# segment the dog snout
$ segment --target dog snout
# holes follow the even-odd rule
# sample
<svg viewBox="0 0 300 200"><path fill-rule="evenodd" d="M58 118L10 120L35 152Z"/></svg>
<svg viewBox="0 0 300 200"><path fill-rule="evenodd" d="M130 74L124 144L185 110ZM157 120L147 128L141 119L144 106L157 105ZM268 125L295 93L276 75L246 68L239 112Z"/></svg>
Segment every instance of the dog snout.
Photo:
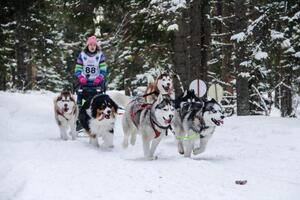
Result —
<svg viewBox="0 0 300 200"><path fill-rule="evenodd" d="M167 83L168 88L171 84L169 83Z"/></svg>
<svg viewBox="0 0 300 200"><path fill-rule="evenodd" d="M68 104L64 104L64 107L68 107Z"/></svg>
<svg viewBox="0 0 300 200"><path fill-rule="evenodd" d="M111 110L109 110L108 109L107 114L110 114L111 112Z"/></svg>
<svg viewBox="0 0 300 200"><path fill-rule="evenodd" d="M222 115L220 118L223 119L226 117Z"/></svg>
<svg viewBox="0 0 300 200"><path fill-rule="evenodd" d="M170 120L171 119L175 116L171 114L169 116Z"/></svg>

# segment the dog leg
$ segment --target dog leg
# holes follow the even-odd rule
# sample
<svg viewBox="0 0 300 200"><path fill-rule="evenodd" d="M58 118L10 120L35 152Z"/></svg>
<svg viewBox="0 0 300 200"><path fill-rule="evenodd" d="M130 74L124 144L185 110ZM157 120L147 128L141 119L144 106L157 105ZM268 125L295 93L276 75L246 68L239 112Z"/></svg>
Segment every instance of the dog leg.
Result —
<svg viewBox="0 0 300 200"><path fill-rule="evenodd" d="M77 134L76 127L76 123L75 122L71 124L71 128L70 132L71 134L72 140L75 140L77 136L78 132Z"/></svg>
<svg viewBox="0 0 300 200"><path fill-rule="evenodd" d="M188 141L183 141L184 147L185 147L184 152L184 157L191 157L192 149L193 151L194 141L192 140L186 140Z"/></svg>
<svg viewBox="0 0 300 200"><path fill-rule="evenodd" d="M68 140L67 132L66 131L66 127L64 125L60 125L59 127L60 131L60 135L61 139L66 140Z"/></svg>
<svg viewBox="0 0 300 200"><path fill-rule="evenodd" d="M136 140L136 136L137 134L135 130L132 130L131 132L131 136L130 143L131 145L135 145Z"/></svg>
<svg viewBox="0 0 300 200"><path fill-rule="evenodd" d="M90 138L90 143L94 146L98 148L100 147L98 140L98 138L96 135L93 139L93 137Z"/></svg>
<svg viewBox="0 0 300 200"><path fill-rule="evenodd" d="M184 150L183 143L182 141L178 141L178 150L179 154L184 154Z"/></svg>
<svg viewBox="0 0 300 200"><path fill-rule="evenodd" d="M127 148L128 146L129 134L128 134L124 132L123 144L122 142L123 146L123 148Z"/></svg>
<svg viewBox="0 0 300 200"><path fill-rule="evenodd" d="M86 132L89 137L90 138L89 143L96 147L100 147L98 140L98 136L97 135L90 132L91 131L86 131Z"/></svg>
<svg viewBox="0 0 300 200"><path fill-rule="evenodd" d="M145 158L149 158L150 152L150 141L148 137L144 135L142 136L143 144L143 149Z"/></svg>
<svg viewBox="0 0 300 200"><path fill-rule="evenodd" d="M106 134L104 137L103 135L104 144L106 147L113 148L114 147L113 142L113 133L110 133Z"/></svg>
<svg viewBox="0 0 300 200"><path fill-rule="evenodd" d="M199 148L195 148L193 151L193 154L196 155L197 155L204 152L206 148L208 140L210 139L211 135L209 135L205 137L200 139L200 146Z"/></svg>
<svg viewBox="0 0 300 200"><path fill-rule="evenodd" d="M161 136L152 140L150 150L149 158L152 159L157 159L157 156L154 157L154 155L155 151L163 136L161 134Z"/></svg>

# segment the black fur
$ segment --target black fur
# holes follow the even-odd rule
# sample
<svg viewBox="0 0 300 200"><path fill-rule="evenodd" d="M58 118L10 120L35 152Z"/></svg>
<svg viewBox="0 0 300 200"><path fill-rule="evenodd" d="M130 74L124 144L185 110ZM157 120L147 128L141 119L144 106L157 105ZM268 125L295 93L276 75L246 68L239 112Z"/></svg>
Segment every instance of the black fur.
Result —
<svg viewBox="0 0 300 200"><path fill-rule="evenodd" d="M198 103L203 102L203 99L196 96L194 90L187 90L186 94L184 93L180 95L180 96L175 99L174 104L174 105L176 109L181 108L182 101L183 102L196 102Z"/></svg>
<svg viewBox="0 0 300 200"><path fill-rule="evenodd" d="M99 94L101 95L96 95L91 101L87 101L85 102L80 110L79 115L79 120L83 128L88 131L90 130L89 125L89 121L91 118L87 113L87 109L91 108L91 114L93 118L96 118L97 109L99 109L103 110L107 107L114 108L117 113L118 106L108 95L104 94Z"/></svg>
<svg viewBox="0 0 300 200"><path fill-rule="evenodd" d="M203 109L204 104L204 100L203 99L196 96L194 92L194 90L188 90L188 91L177 98L176 97L175 103L175 107L178 111L179 110L181 118L182 120L186 115L186 114L190 113L189 118L189 119L193 119L200 110Z"/></svg>

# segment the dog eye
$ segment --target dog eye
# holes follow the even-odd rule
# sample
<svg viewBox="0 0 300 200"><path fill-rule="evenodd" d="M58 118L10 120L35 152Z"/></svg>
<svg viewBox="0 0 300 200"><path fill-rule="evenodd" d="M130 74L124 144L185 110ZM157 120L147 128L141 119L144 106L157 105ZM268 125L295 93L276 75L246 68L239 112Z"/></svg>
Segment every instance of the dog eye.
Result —
<svg viewBox="0 0 300 200"><path fill-rule="evenodd" d="M213 114L214 113L218 112L216 110L212 110Z"/></svg>
<svg viewBox="0 0 300 200"><path fill-rule="evenodd" d="M168 111L168 109L166 108L162 109L165 111Z"/></svg>

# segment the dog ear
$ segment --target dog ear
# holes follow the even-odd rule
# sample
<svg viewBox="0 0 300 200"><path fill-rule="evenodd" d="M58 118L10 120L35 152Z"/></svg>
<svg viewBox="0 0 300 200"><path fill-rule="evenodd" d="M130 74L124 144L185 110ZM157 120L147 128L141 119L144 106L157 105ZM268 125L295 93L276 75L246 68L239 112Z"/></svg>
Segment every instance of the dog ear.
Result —
<svg viewBox="0 0 300 200"><path fill-rule="evenodd" d="M213 98L211 98L210 102L215 103L219 103Z"/></svg>
<svg viewBox="0 0 300 200"><path fill-rule="evenodd" d="M112 105L115 112L116 114L117 112L117 111L119 107L115 102L115 100L114 102L111 98L110 100Z"/></svg>

